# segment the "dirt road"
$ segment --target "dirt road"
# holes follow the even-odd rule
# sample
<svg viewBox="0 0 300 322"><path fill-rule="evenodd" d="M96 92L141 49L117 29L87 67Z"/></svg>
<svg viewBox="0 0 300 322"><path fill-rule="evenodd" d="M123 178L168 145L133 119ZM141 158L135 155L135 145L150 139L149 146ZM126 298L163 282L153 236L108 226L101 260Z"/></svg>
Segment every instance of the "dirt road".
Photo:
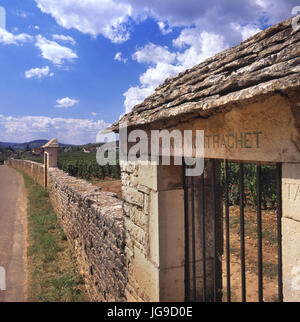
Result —
<svg viewBox="0 0 300 322"><path fill-rule="evenodd" d="M23 177L16 171L6 166L0 166L0 265L6 270L6 291L0 291L0 302L20 302L24 301L24 282L25 278L24 267L24 223L26 219L26 194L24 186Z"/></svg>

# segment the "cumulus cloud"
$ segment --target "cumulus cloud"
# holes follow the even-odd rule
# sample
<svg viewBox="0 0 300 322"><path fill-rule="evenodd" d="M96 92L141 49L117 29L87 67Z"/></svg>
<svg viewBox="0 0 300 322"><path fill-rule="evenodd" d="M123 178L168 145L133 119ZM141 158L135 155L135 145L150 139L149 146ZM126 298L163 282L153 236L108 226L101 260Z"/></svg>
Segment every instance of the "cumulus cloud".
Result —
<svg viewBox="0 0 300 322"><path fill-rule="evenodd" d="M195 65L218 52L223 50L228 46L222 36L213 33L203 32L196 28L187 28L189 29L184 29L177 39L174 40L173 45L178 48L178 51L174 52L169 51L167 47L158 46L151 43L148 44L134 53L133 58L140 63L147 63L151 65L140 77L140 85L131 87L124 93L125 99L124 104L126 114L137 104L142 102L145 98L153 93L156 87L162 83L165 79L173 76L182 71Z"/></svg>
<svg viewBox="0 0 300 322"><path fill-rule="evenodd" d="M16 35L7 31L6 29L0 28L0 44L9 45L20 45L24 43L33 41L33 37L25 33L18 34Z"/></svg>
<svg viewBox="0 0 300 322"><path fill-rule="evenodd" d="M189 47L182 53L178 53L177 57L178 63L186 68L189 68L195 65L221 51L225 49L230 46L226 42L223 36L213 33L199 30L199 28L187 28L182 31L178 38L173 41L173 45L179 48Z"/></svg>
<svg viewBox="0 0 300 322"><path fill-rule="evenodd" d="M242 37L242 40L245 40L257 33L261 31L261 29L256 25L250 25L252 24L244 25L244 26L236 24L237 23L232 23L231 25L233 29L241 33Z"/></svg>
<svg viewBox="0 0 300 322"><path fill-rule="evenodd" d="M202 26L203 30L208 30L219 34L223 29L224 33L228 33L230 23L235 22L241 25L249 23L253 24L263 17L268 23L272 24L290 16L292 7L297 5L298 0L246 0L242 1L230 0L225 1L215 0L208 1L190 0L151 0L87 0L83 1L73 0L35 0L39 8L45 13L52 15L60 25L68 29L74 28L82 32L96 36L100 34L116 43L120 43L129 39L131 30L130 25L130 21L140 22L148 17L155 19L163 33L170 33L173 27L181 27Z"/></svg>
<svg viewBox="0 0 300 322"><path fill-rule="evenodd" d="M133 107L137 104L142 102L145 98L153 93L156 87L162 83L166 78L173 76L186 69L182 66L178 66L170 64L163 63L159 63L154 66L147 69L147 71L140 76L140 81L141 85L129 88L123 95L125 96L125 100L124 104L126 113L130 112Z"/></svg>
<svg viewBox="0 0 300 322"><path fill-rule="evenodd" d="M44 76L50 76L50 77L54 76L54 73L50 73L50 69L49 66L46 66L42 68L33 68L29 70L25 71L25 76L27 79L34 78L39 78L39 79L43 77Z"/></svg>
<svg viewBox="0 0 300 322"><path fill-rule="evenodd" d="M167 24L161 21L159 21L158 24L159 28L164 36L165 35L166 35L173 32L173 29L167 26Z"/></svg>
<svg viewBox="0 0 300 322"><path fill-rule="evenodd" d="M128 59L123 57L122 53L120 52L116 53L116 54L114 58L114 60L125 63L127 63Z"/></svg>
<svg viewBox="0 0 300 322"><path fill-rule="evenodd" d="M82 1L74 0L36 0L36 2L41 11L45 13L51 14L58 24L68 29L75 28L81 32L86 34L90 34L94 37L101 34L115 43L120 43L129 39L130 35L126 24L132 12L131 5L122 1L110 0L99 0L101 1L89 0Z"/></svg>
<svg viewBox="0 0 300 322"><path fill-rule="evenodd" d="M134 53L132 57L135 60L140 63L152 63L156 64L159 63L163 63L167 64L171 63L175 60L176 56L176 54L175 53L171 53L166 46L164 47L157 45L152 44L154 43L148 43L147 45L142 48L141 48Z"/></svg>
<svg viewBox="0 0 300 322"><path fill-rule="evenodd" d="M131 87L124 93L125 99L125 108L127 112L137 103L141 102L144 98L152 93L155 87L167 77L173 76L183 69L191 67L216 53L239 43L260 30L260 26L263 20L264 25L273 24L290 16L292 7L296 5L299 0L246 0L242 1L232 0L223 1L217 0L206 1L192 0L151 0L87 0L83 1L71 0L35 0L39 8L44 12L52 15L58 24L68 29L74 28L83 33L89 34L95 37L101 34L115 43L120 43L128 40L133 29L132 21L139 23L150 17L157 23L163 35L169 34L177 27L182 28L180 35L173 42L174 49L171 50L164 46L160 46L150 43L141 48L137 49L132 58L139 63L148 64L146 71L140 77L140 84ZM122 55L118 52L114 59L121 61Z"/></svg>
<svg viewBox="0 0 300 322"><path fill-rule="evenodd" d="M49 139L56 136L60 142L74 144L83 144L96 142L97 133L111 125L102 120L77 119L67 118L53 118L41 116L27 116L19 117L5 116L0 114L0 141L9 142L15 142L16 137L22 138L20 140L24 142L39 139Z"/></svg>
<svg viewBox="0 0 300 322"><path fill-rule="evenodd" d="M72 107L80 102L79 101L79 100L68 98L70 97L64 97L66 98L58 99L57 99L56 103L57 103L56 107L59 108L67 108Z"/></svg>
<svg viewBox="0 0 300 322"><path fill-rule="evenodd" d="M55 34L53 34L52 37L53 40L61 41L67 43L69 43L74 46L76 43L76 41L70 36Z"/></svg>
<svg viewBox="0 0 300 322"><path fill-rule="evenodd" d="M130 87L123 95L125 96L125 100L124 104L125 108L125 113L126 113L130 112L133 107L134 106L139 103L143 101L147 96L151 95L154 89L154 87L149 87L137 86L135 87Z"/></svg>
<svg viewBox="0 0 300 322"><path fill-rule="evenodd" d="M62 64L66 61L71 61L79 57L77 55L72 49L61 45L54 41L51 41L47 39L40 35L38 35L36 39L36 41L35 46L38 47L41 51L42 57L52 62L57 65L61 65Z"/></svg>

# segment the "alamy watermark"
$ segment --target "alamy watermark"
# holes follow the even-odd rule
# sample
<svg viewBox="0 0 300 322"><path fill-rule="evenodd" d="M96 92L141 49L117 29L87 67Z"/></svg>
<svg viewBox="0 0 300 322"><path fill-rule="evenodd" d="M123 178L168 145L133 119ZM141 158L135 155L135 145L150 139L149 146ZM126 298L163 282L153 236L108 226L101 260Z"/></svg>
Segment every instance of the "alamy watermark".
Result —
<svg viewBox="0 0 300 322"><path fill-rule="evenodd" d="M0 6L0 29L3 28L1 29L6 29L6 11L4 7Z"/></svg>
<svg viewBox="0 0 300 322"><path fill-rule="evenodd" d="M293 14L291 15L296 15L292 20L292 27L294 31L298 31L300 28L300 6L295 6L294 8L293 6L291 13Z"/></svg>
<svg viewBox="0 0 300 322"><path fill-rule="evenodd" d="M1 266L0 267L0 291L6 291L6 273L5 269Z"/></svg>
<svg viewBox="0 0 300 322"><path fill-rule="evenodd" d="M152 130L148 132L141 130L133 130L129 132L126 124L122 124L119 129L119 158L120 162L148 162L154 165L181 165L184 163L186 166L186 176L198 176L202 174L204 169L204 131L200 130L186 130L182 131L178 130ZM117 165L117 136L111 132L104 134L99 133L97 137L97 142L106 142L97 150L97 160L98 164L103 166L107 164L113 165Z"/></svg>

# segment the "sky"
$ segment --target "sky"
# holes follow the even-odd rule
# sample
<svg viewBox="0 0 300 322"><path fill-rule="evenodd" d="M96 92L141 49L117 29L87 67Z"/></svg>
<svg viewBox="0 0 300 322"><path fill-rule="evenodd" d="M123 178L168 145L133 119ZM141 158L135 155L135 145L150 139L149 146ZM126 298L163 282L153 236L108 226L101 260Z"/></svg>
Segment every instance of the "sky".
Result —
<svg viewBox="0 0 300 322"><path fill-rule="evenodd" d="M117 120L152 93L167 78L195 65L221 51L238 44L252 35L292 15L292 8L300 4L298 0L150 0L0 0L0 142L24 142L32 140L57 138L61 143L76 144L83 144L95 142L97 133Z"/></svg>

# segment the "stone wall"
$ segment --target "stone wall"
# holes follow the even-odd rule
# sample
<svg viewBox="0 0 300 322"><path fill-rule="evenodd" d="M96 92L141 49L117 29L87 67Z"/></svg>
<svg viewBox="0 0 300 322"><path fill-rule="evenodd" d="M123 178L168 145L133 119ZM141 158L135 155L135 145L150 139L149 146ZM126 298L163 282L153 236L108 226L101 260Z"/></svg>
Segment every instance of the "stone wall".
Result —
<svg viewBox="0 0 300 322"><path fill-rule="evenodd" d="M300 296L300 250L299 246L300 236L300 163L287 163L283 165L282 172L282 191L283 201L282 236L283 258L283 289L284 301L295 302L299 302Z"/></svg>
<svg viewBox="0 0 300 322"><path fill-rule="evenodd" d="M158 302L171 301L184 301L184 213L183 204L184 196L182 182L182 166L162 166L140 161L142 162L121 162L121 170L123 193L123 206L125 218L126 244L125 248L128 266L128 283L126 289L126 295L129 300Z"/></svg>
<svg viewBox="0 0 300 322"><path fill-rule="evenodd" d="M125 244L125 253L127 258L128 282L126 289L126 295L129 301L158 301L158 276L155 267L155 261L151 260L150 245L157 235L154 231L150 233L151 226L150 219L150 200L153 199L153 189L150 188L152 181L156 182L156 177L149 168L147 175L139 176L143 168L139 163L122 162L121 165L122 190L126 237ZM147 179L147 183L142 181Z"/></svg>
<svg viewBox="0 0 300 322"><path fill-rule="evenodd" d="M16 160L10 159L6 161L5 160L5 164L10 165L25 172L33 178L38 184L43 185L44 185L44 165L39 163L30 161L22 160Z"/></svg>
<svg viewBox="0 0 300 322"><path fill-rule="evenodd" d="M93 186L85 181L74 178L55 168L49 168L48 189L50 198L55 211L69 240L75 251L81 273L85 279L87 290L92 301L126 301L125 290L127 282L127 268L125 254L125 242L124 219L121 201L116 198L115 194L106 192L101 192L100 188ZM43 177L44 165L28 161L13 160L9 160L7 164L24 171L33 177L38 183L43 184Z"/></svg>

